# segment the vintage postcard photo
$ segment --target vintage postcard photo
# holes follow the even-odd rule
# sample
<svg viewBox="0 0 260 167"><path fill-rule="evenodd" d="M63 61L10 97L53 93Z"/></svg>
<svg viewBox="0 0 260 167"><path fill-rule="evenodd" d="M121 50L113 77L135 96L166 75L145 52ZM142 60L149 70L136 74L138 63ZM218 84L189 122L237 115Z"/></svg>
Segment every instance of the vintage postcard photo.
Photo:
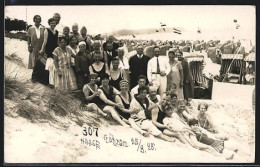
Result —
<svg viewBox="0 0 260 167"><path fill-rule="evenodd" d="M73 5L41 5L6 5L5 10L4 67L4 163L255 163L255 96L256 10L255 6L245 5L111 5Z"/></svg>

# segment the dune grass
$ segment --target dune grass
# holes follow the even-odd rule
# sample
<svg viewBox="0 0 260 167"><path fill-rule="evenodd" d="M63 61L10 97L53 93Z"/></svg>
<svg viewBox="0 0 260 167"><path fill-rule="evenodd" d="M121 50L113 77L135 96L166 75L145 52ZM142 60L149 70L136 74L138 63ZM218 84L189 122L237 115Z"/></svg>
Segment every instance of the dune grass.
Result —
<svg viewBox="0 0 260 167"><path fill-rule="evenodd" d="M5 91L5 98L12 100L18 100L20 99L28 93L28 87L26 83L24 82L19 81L15 78L10 77L6 76L4 76L5 80L5 87L4 85Z"/></svg>
<svg viewBox="0 0 260 167"><path fill-rule="evenodd" d="M25 100L24 100L20 102L19 103L16 108L17 108L17 114L22 117L28 119L26 120L30 120L32 122L41 122L41 120L55 121L55 119L48 110L45 110L36 105L35 106L32 102Z"/></svg>
<svg viewBox="0 0 260 167"><path fill-rule="evenodd" d="M15 52L10 55L5 55L5 58L13 62L14 62L19 65L25 68L26 66L23 62L23 60L18 56L16 52Z"/></svg>

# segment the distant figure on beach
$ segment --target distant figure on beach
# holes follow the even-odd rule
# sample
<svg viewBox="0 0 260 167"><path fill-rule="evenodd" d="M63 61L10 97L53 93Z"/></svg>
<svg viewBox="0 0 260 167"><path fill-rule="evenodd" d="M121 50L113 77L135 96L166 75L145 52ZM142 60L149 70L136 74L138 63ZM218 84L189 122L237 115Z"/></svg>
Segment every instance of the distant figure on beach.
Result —
<svg viewBox="0 0 260 167"><path fill-rule="evenodd" d="M28 69L33 69L35 65L37 60L39 59L39 52L42 46L44 39L44 32L45 28L40 24L41 22L41 16L39 15L35 15L33 18L34 24L35 22L34 26L29 27L28 32L27 42L28 46L28 51L30 52L29 57L28 65Z"/></svg>

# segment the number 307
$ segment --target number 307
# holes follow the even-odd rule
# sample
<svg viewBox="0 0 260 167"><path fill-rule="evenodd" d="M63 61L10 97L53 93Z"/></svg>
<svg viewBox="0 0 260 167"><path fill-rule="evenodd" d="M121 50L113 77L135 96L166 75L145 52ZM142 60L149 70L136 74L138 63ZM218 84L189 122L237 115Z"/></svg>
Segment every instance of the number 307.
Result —
<svg viewBox="0 0 260 167"><path fill-rule="evenodd" d="M94 136L94 132L98 138L98 128L94 127L87 127L89 128L85 127L84 127L83 131L83 135L85 136L89 136L87 135L92 136L92 133Z"/></svg>

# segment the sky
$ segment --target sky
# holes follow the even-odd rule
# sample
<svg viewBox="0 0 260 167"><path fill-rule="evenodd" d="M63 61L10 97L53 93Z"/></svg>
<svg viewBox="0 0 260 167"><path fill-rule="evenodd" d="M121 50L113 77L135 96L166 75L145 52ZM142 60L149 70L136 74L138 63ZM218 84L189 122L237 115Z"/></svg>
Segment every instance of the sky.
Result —
<svg viewBox="0 0 260 167"><path fill-rule="evenodd" d="M204 5L200 6L190 5L148 5L142 6L120 5L105 6L86 5L82 6L5 6L5 16L7 17L21 19L26 21L30 24L33 24L33 16L39 14L42 18L42 24L48 27L47 20L52 17L55 12L61 13L61 25L71 27L73 23L78 23L80 28L86 26L89 34L108 33L114 30L123 29L137 29L156 28L160 28L160 22L164 23L170 27L182 27L186 30L191 31L197 31L198 27L202 30L213 30L229 28L234 28L236 24L232 21L236 18L241 27L245 28L251 32L255 32L255 24L256 18L254 6L244 5L230 5L226 6L220 5ZM27 19L26 16L26 9L27 11Z"/></svg>

